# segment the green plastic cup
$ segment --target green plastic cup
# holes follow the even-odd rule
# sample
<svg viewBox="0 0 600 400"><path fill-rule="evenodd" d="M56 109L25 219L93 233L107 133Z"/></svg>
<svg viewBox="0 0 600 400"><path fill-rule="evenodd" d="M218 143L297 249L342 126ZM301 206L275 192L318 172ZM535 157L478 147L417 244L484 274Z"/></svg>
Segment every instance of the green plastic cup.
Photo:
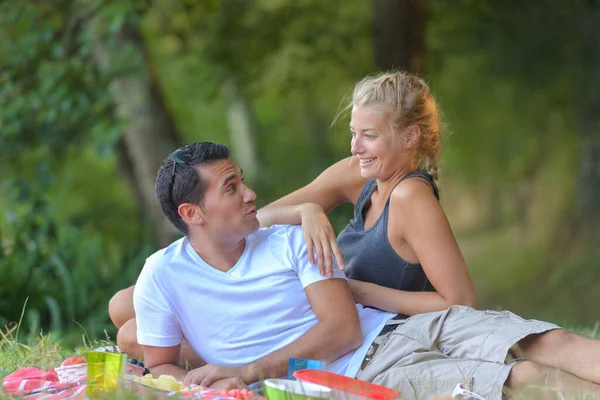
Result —
<svg viewBox="0 0 600 400"><path fill-rule="evenodd" d="M88 362L87 367L87 388L88 396L92 397L99 391L115 390L122 381L124 374L126 361L127 357L126 354L103 352L88 352L87 358Z"/></svg>
<svg viewBox="0 0 600 400"><path fill-rule="evenodd" d="M266 379L264 382L264 390L267 400L322 400L329 400L332 396L332 390L329 388L321 385L294 380L280 379Z"/></svg>

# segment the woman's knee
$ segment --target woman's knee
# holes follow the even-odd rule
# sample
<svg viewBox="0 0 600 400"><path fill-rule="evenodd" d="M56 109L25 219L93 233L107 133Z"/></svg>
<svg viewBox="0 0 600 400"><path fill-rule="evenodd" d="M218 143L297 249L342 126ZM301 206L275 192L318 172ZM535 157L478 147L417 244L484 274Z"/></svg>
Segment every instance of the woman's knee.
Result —
<svg viewBox="0 0 600 400"><path fill-rule="evenodd" d="M143 354L141 346L137 343L137 331L136 322L135 318L126 322L119 330L117 334L117 343L121 352L126 353L131 356L141 358Z"/></svg>
<svg viewBox="0 0 600 400"><path fill-rule="evenodd" d="M135 313L133 305L133 293L134 285L125 289L119 291L110 299L108 307L109 315L115 326L119 329L128 321L135 317Z"/></svg>

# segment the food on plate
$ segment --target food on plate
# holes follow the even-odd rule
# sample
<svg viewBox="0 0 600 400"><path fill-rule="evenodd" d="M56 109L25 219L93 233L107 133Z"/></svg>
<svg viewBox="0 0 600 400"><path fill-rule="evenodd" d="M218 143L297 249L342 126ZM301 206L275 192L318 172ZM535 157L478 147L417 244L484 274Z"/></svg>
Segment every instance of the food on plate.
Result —
<svg viewBox="0 0 600 400"><path fill-rule="evenodd" d="M129 363L136 365L137 365L143 368L145 367L143 361L137 359L133 357L129 359Z"/></svg>
<svg viewBox="0 0 600 400"><path fill-rule="evenodd" d="M185 388L184 384L176 380L173 376L169 375L161 375L157 378L154 378L152 374L147 374L142 377L138 377L132 376L131 379L137 382L160 389L170 391L177 391L181 390Z"/></svg>

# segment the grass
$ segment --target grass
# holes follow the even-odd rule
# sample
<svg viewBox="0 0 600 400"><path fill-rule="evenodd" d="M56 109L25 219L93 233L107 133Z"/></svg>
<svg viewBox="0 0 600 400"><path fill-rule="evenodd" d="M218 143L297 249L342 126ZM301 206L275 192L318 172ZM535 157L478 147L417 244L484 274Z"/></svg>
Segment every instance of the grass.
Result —
<svg viewBox="0 0 600 400"><path fill-rule="evenodd" d="M75 348L69 348L64 346L60 339L51 334L46 336L42 333L27 335L23 341L23 332L19 332L18 324L14 324L0 331L0 379L21 367L32 366L45 370L59 366L66 357L76 354L82 354L91 349L101 346L111 345L110 340L92 340L84 334L82 338L82 345ZM540 386L530 385L513 398L527 400L550 399L548 398L562 399L561 395L551 388ZM120 388L115 392L103 393L96 398L110 398L136 399L143 398L147 399L164 398L164 393L156 393L150 392L140 393L131 388ZM600 339L600 322L592 327L570 328L574 331L585 336ZM10 398L0 390L0 398ZM581 396L581 399L593 399L592 397Z"/></svg>
<svg viewBox="0 0 600 400"><path fill-rule="evenodd" d="M23 332L19 332L19 328L16 323L0 331L0 379L20 368L33 366L45 370L59 366L63 360L69 356L77 354L81 355L94 348L111 344L109 340L90 340L84 333L81 346L70 348L65 347L60 339L51 334L45 335L41 332L37 334L28 334L23 341ZM164 392L155 394L151 392L140 394L135 388L119 388L117 391L97 394L93 398L104 399L118 398L123 399L145 399L164 398ZM13 399L0 389L0 399Z"/></svg>
<svg viewBox="0 0 600 400"><path fill-rule="evenodd" d="M23 341L18 341L19 331L18 326L15 324L0 332L0 377L4 377L13 371L26 366L34 366L46 370L58 366L65 357L66 350L62 348L59 341L51 335L46 336L41 333L36 337L32 336Z"/></svg>

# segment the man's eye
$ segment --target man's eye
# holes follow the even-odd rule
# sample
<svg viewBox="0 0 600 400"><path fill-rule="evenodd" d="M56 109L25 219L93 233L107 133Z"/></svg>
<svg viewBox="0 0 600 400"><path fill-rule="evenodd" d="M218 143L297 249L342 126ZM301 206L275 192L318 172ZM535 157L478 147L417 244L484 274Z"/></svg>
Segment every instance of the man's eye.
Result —
<svg viewBox="0 0 600 400"><path fill-rule="evenodd" d="M235 191L235 187L234 185L230 185L227 189L228 193L229 192Z"/></svg>

